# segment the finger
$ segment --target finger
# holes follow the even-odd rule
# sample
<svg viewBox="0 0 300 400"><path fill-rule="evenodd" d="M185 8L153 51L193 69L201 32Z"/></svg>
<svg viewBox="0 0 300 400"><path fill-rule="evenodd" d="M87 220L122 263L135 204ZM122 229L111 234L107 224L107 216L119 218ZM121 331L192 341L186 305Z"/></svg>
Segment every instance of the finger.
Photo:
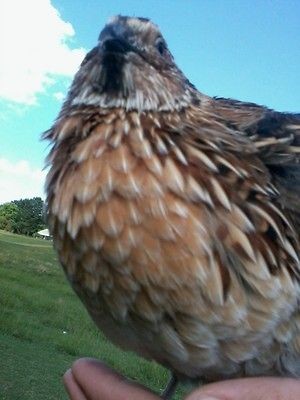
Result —
<svg viewBox="0 0 300 400"><path fill-rule="evenodd" d="M285 378L276 378L268 377L266 378L248 378L225 381L207 385L202 388L196 390L187 397L186 400L263 400L300 400L300 381L295 379Z"/></svg>
<svg viewBox="0 0 300 400"><path fill-rule="evenodd" d="M74 378L74 377L72 372L70 368L64 375L63 378L63 382L66 390L71 400L88 400L82 391L78 384Z"/></svg>
<svg viewBox="0 0 300 400"><path fill-rule="evenodd" d="M113 371L104 364L96 360L84 358L86 359L80 359L75 362L72 367L72 374L88 400L117 400L121 399L126 400L157 400L160 398L143 387L127 380L122 376Z"/></svg>

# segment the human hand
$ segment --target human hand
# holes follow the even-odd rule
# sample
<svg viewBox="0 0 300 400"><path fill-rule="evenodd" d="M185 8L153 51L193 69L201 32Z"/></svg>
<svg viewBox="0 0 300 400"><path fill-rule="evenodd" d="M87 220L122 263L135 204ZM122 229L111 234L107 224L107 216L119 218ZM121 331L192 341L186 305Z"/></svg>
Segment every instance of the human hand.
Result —
<svg viewBox="0 0 300 400"><path fill-rule="evenodd" d="M140 385L127 380L122 376L118 374L99 361L91 359L80 359L75 362L70 370L67 371L64 376L64 383L71 400L159 400L160 398L152 392ZM300 380L285 378L279 378L267 377L265 378L246 378L226 381L210 384L197 389L187 396L185 400L294 400L300 400Z"/></svg>
<svg viewBox="0 0 300 400"><path fill-rule="evenodd" d="M274 377L254 377L252 378L246 378L230 380L215 383L206 385L201 388L194 391L185 399L187 400L300 400L300 380L288 378Z"/></svg>
<svg viewBox="0 0 300 400"><path fill-rule="evenodd" d="M108 367L103 363L97 360L88 358L84 358L76 361L72 366L65 374L63 378L64 384L71 400L157 400L161 400L159 397L144 387L138 384L128 380Z"/></svg>

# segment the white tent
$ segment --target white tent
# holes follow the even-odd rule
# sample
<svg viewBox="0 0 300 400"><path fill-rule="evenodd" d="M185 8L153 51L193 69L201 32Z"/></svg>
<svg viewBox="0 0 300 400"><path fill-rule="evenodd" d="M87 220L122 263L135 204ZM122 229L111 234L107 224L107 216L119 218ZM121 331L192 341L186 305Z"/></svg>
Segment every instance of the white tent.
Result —
<svg viewBox="0 0 300 400"><path fill-rule="evenodd" d="M53 237L50 234L48 229L43 229L45 230L42 230L38 232L37 233L38 236L40 236L45 239L50 239Z"/></svg>

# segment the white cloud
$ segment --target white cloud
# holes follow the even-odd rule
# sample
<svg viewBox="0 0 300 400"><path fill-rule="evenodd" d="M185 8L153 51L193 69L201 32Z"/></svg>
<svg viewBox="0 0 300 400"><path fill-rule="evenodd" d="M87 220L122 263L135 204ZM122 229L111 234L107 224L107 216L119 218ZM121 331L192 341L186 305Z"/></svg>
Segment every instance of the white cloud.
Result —
<svg viewBox="0 0 300 400"><path fill-rule="evenodd" d="M33 168L27 160L21 160L16 163L14 163L4 158L0 158L0 204L14 200L17 200L23 198L30 198L38 196L43 198L45 197L43 189L46 172L36 168Z"/></svg>
<svg viewBox="0 0 300 400"><path fill-rule="evenodd" d="M46 88L54 84L57 76L66 77L72 76L76 71L86 52L83 48L71 49L68 44L75 34L72 25L62 19L58 11L51 5L50 0L0 0L0 52L1 56L0 69L0 98L24 104L35 104L37 94L44 92Z"/></svg>
<svg viewBox="0 0 300 400"><path fill-rule="evenodd" d="M66 95L62 92L56 92L52 94L54 95L53 96L57 101L62 102L64 100L65 96Z"/></svg>

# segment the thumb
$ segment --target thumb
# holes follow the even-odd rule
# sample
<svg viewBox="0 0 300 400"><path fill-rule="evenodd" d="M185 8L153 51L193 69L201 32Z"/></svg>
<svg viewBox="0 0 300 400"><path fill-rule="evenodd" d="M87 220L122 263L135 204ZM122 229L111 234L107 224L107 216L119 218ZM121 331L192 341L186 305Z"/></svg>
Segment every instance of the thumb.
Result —
<svg viewBox="0 0 300 400"><path fill-rule="evenodd" d="M185 400L263 400L300 400L300 380L289 378L283 378L267 377L265 378L248 378L232 380L205 385L205 386L192 392Z"/></svg>

